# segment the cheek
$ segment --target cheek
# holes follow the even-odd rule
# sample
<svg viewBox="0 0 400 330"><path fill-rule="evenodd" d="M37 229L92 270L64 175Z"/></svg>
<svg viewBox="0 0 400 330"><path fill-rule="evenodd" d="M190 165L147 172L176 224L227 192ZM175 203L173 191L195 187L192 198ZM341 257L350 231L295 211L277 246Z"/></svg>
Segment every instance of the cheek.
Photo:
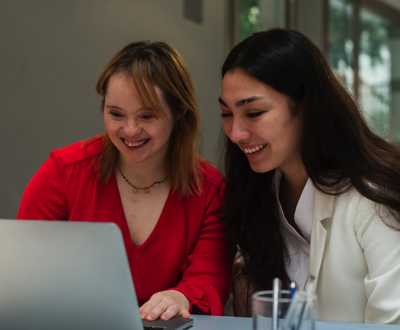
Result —
<svg viewBox="0 0 400 330"><path fill-rule="evenodd" d="M109 119L105 119L104 121L105 129L109 137L114 141L117 139L118 139L118 132L121 125Z"/></svg>
<svg viewBox="0 0 400 330"><path fill-rule="evenodd" d="M150 127L146 130L148 134L157 140L157 142L162 144L168 141L169 140L173 129L173 125L169 123L161 123L158 125Z"/></svg>
<svg viewBox="0 0 400 330"><path fill-rule="evenodd" d="M279 141L281 143L286 143L287 140L291 140L291 136L293 135L293 126L291 122L290 117L281 116L277 116L273 118L269 124L269 130L271 134L271 136L274 136L275 140Z"/></svg>
<svg viewBox="0 0 400 330"><path fill-rule="evenodd" d="M174 128L174 123L166 123L162 129L162 131L161 131L163 134L165 139L169 139L171 135Z"/></svg>
<svg viewBox="0 0 400 330"><path fill-rule="evenodd" d="M295 123L294 124L293 122L288 125L286 130L283 130L282 135L281 134L284 149L287 151L293 152L293 153L298 151L301 144L302 135L301 131L301 127Z"/></svg>
<svg viewBox="0 0 400 330"><path fill-rule="evenodd" d="M111 133L115 130L113 130L113 126L112 124L109 120L105 119L104 122L105 128L107 132L108 133L110 134Z"/></svg>

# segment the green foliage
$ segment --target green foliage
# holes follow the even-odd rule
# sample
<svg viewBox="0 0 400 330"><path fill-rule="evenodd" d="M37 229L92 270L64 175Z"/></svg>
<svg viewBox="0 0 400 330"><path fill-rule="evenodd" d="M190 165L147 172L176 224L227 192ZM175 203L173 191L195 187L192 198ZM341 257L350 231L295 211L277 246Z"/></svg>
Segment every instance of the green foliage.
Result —
<svg viewBox="0 0 400 330"><path fill-rule="evenodd" d="M382 55L382 47L387 45L389 34L389 30L391 22L378 16L371 13L365 10L361 10L360 14L361 18L360 21L361 25L360 46L360 52L367 54L371 57L373 66L380 63L384 63L385 60Z"/></svg>
<svg viewBox="0 0 400 330"><path fill-rule="evenodd" d="M330 0L329 30L330 64L335 69L339 60L344 60L347 66L353 66L353 49L352 49L354 37L354 11L352 5L343 1L334 0Z"/></svg>
<svg viewBox="0 0 400 330"><path fill-rule="evenodd" d="M339 60L344 60L347 66L353 66L353 50L355 37L359 38L360 46L360 53L368 54L371 58L374 64L382 63L386 60L382 55L382 46L387 44L391 22L368 11L363 9L360 10L360 25L361 35L357 36L354 35L354 6L346 1L330 0L329 30L330 42L330 60L332 67L336 67Z"/></svg>
<svg viewBox="0 0 400 330"><path fill-rule="evenodd" d="M240 0L240 15L239 19L240 25L240 41L245 39L258 30L259 26L259 11L258 0Z"/></svg>
<svg viewBox="0 0 400 330"><path fill-rule="evenodd" d="M358 86L358 102L368 123L375 132L382 137L388 137L391 132L391 112L396 110L391 108L390 100L391 96L391 69L392 61L396 60L393 55L393 51L390 47L390 39L400 37L400 28L392 22L362 7L356 12L353 1L339 0L329 0L329 58L331 66L337 73L339 78L350 90ZM355 56L358 56L358 76L352 78ZM359 27L359 34L355 36L355 29L356 19L355 15L358 15ZM354 42L359 42L359 51L356 55ZM354 85L353 80L358 80L358 84Z"/></svg>

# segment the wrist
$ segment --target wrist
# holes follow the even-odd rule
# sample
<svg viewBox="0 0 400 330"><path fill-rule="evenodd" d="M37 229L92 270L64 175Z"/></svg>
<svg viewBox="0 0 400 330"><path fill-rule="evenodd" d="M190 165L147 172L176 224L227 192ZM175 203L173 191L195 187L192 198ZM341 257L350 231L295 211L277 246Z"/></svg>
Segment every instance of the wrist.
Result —
<svg viewBox="0 0 400 330"><path fill-rule="evenodd" d="M179 291L175 289L170 289L172 290L166 291L171 293L178 299L182 305L183 309L187 310L188 311L190 307L190 301L186 296L186 295Z"/></svg>

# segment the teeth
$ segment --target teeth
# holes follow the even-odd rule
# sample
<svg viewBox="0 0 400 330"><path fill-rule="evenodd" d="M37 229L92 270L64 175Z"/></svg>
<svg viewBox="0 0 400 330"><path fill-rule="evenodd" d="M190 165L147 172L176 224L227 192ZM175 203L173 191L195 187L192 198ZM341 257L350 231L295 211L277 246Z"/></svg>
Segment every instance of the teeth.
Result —
<svg viewBox="0 0 400 330"><path fill-rule="evenodd" d="M246 154L250 154L260 150L266 146L266 144L263 144L254 148L250 149L245 148L244 151Z"/></svg>
<svg viewBox="0 0 400 330"><path fill-rule="evenodd" d="M124 140L126 145L128 145L130 147L136 147L144 144L144 143L148 141L148 139L144 139L146 140L143 140L137 143L130 143L129 141L125 140Z"/></svg>

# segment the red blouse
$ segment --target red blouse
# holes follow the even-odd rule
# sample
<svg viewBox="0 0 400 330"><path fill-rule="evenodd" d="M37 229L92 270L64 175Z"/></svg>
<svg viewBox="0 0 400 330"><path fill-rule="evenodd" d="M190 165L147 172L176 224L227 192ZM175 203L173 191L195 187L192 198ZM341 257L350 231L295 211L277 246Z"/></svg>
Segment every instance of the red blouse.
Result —
<svg viewBox="0 0 400 330"><path fill-rule="evenodd" d="M159 220L150 236L140 247L132 243L128 226L124 213L115 176L114 174L106 185L98 182L93 162L101 147L92 143L82 148L81 142L51 152L50 157L32 178L23 195L18 214L17 219L60 220L102 222L112 222L118 225L122 233L138 300L140 305L146 302L154 293L169 289L178 290L190 300L190 313L194 305L204 313L215 315L224 315L223 303L227 300L230 281L230 266L231 256L228 252L227 245L222 223L215 215L215 210L220 206L220 200L216 193L222 178L220 173L209 164L202 162L202 193L183 198L179 197L179 191L170 191Z"/></svg>

